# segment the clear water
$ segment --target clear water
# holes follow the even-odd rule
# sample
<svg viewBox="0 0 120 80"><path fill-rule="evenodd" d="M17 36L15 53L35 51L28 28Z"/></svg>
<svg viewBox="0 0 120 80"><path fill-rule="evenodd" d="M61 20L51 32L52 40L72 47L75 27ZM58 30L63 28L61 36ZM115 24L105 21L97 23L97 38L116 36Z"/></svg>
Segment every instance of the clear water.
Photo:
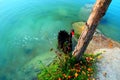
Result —
<svg viewBox="0 0 120 80"><path fill-rule="evenodd" d="M120 42L120 19L119 21L120 17L120 14L119 16L120 12L120 4L119 6L120 2L119 0L112 0L112 2L106 14L102 20L99 26L100 31L102 31L104 35L105 35L110 38L119 42Z"/></svg>
<svg viewBox="0 0 120 80"><path fill-rule="evenodd" d="M37 56L42 55L40 56L47 54L48 51L49 53L50 48L56 48L57 36L58 31L62 30L63 29L67 30L69 32L72 27L71 25L73 22L82 21L86 21L90 13L92 6L92 4L96 1L92 0L87 0L83 1L79 0L53 0L55 1L47 0L0 0L0 80L27 80L23 74L18 73L19 69L24 65ZM119 5L120 1L116 0L114 0L111 5L107 13L107 14L100 23L99 28L105 35L109 37L118 41L120 41L120 28L119 19L120 9L119 11L120 6Z"/></svg>

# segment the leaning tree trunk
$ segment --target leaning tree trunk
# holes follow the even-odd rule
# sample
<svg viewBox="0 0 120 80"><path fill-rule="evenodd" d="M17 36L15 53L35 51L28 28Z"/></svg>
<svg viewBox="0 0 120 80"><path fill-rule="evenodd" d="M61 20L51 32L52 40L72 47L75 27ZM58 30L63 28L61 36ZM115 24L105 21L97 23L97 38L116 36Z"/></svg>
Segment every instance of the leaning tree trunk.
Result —
<svg viewBox="0 0 120 80"><path fill-rule="evenodd" d="M95 4L89 17L85 25L85 27L80 37L79 36L78 42L76 46L74 51L73 51L72 55L76 57L77 61L78 60L81 58L85 51L88 45L92 38L95 31L100 20L105 14L112 0L97 0Z"/></svg>

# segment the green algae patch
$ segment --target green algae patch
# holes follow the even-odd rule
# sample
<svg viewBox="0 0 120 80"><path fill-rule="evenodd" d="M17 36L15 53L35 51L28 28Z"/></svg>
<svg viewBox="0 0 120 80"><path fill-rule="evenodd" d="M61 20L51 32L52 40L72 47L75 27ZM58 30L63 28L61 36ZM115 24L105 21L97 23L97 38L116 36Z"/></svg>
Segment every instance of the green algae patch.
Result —
<svg viewBox="0 0 120 80"><path fill-rule="evenodd" d="M75 30L75 33L80 35L84 28L85 24L85 22L76 22L72 24L73 29Z"/></svg>

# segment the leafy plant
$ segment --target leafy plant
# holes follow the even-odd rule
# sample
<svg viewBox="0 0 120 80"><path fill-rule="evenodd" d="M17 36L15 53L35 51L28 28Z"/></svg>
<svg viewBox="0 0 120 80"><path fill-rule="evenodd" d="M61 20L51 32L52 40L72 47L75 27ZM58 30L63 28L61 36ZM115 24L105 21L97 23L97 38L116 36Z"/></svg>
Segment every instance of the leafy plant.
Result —
<svg viewBox="0 0 120 80"><path fill-rule="evenodd" d="M95 55L91 54L86 54L83 56L79 62L77 62L75 58L70 56L70 55L63 54L60 56L55 58L55 60L48 66L46 66L41 62L40 61L42 68L41 67L42 71L38 74L38 80L89 80L94 79L96 72L97 68L96 70L96 65L95 63L97 62L97 58L100 54Z"/></svg>

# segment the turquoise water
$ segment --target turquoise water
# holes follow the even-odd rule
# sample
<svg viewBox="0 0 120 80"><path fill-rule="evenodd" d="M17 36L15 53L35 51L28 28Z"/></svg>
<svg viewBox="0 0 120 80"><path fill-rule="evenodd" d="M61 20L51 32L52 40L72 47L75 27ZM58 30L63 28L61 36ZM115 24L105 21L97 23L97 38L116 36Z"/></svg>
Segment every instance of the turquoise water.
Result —
<svg viewBox="0 0 120 80"><path fill-rule="evenodd" d="M0 80L26 80L24 75L18 72L24 65L37 56L44 55L48 53L51 48L56 48L57 38L57 34L60 30L64 29L68 31L72 28L71 24L78 21L86 21L90 13L94 0L87 0L83 1L73 0L54 0L56 1L47 0L41 1L43 0L27 0L29 1L23 0L0 0ZM120 41L120 26L119 21L120 15L119 17L120 12L119 10L120 6L119 5L120 1L116 0L114 0L111 5L106 15L100 23L99 28L105 35L115 40Z"/></svg>
<svg viewBox="0 0 120 80"><path fill-rule="evenodd" d="M119 0L112 0L112 2L107 12L107 13L102 20L100 26L99 24L99 28L102 32L102 33L108 37L117 41L120 42L120 23L119 18L120 20L120 14L119 16L120 12L120 4L119 6L120 2Z"/></svg>

